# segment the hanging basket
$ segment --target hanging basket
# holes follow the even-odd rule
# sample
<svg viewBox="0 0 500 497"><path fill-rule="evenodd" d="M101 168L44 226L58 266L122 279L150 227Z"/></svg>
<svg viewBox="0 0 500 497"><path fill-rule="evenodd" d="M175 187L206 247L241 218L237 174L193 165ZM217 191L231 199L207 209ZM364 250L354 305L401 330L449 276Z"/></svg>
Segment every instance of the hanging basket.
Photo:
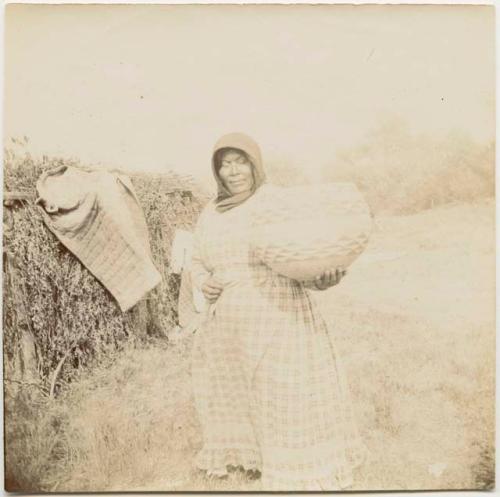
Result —
<svg viewBox="0 0 500 497"><path fill-rule="evenodd" d="M370 235L372 222L369 208L364 198L353 183L333 183L332 184L273 189L259 203L254 212L252 234L252 247L257 257L275 271L284 276L298 280L309 280L321 275L324 271L341 267L346 269L361 254L367 245Z"/></svg>

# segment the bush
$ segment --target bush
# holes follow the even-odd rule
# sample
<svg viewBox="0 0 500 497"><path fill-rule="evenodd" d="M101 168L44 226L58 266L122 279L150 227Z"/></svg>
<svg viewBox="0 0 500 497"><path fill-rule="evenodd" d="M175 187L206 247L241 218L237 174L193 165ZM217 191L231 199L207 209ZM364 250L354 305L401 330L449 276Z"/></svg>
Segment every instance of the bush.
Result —
<svg viewBox="0 0 500 497"><path fill-rule="evenodd" d="M177 322L176 305L178 280L168 274L171 242L175 231L178 227L189 229L194 223L201 208L201 200L193 189L193 185L172 174L151 176L146 174L131 175L149 227L151 247L154 261L163 278L162 283L148 295L146 299L126 313L122 313L115 301L108 292L92 275L57 239L44 225L38 207L34 205L36 181L43 171L54 166L64 164L90 169L73 160L43 157L39 160L28 155L6 150L4 157L4 188L6 192L24 192L31 198L14 204L4 210L4 265L3 322L7 380L12 371L19 370L21 342L26 332L33 337L36 352L37 374L47 387L59 363L61 367L58 377L62 380L70 380L77 368L118 349L129 339L146 339L152 335L166 335Z"/></svg>
<svg viewBox="0 0 500 497"><path fill-rule="evenodd" d="M471 202L494 195L495 163L495 142L479 145L465 135L454 131L443 137L433 137L425 135L412 135L403 121L396 119L386 121L365 138L364 143L358 146L345 149L339 153L335 163L323 170L323 179L330 181L354 181L364 193L374 213L407 214L413 213L439 205L456 202Z"/></svg>

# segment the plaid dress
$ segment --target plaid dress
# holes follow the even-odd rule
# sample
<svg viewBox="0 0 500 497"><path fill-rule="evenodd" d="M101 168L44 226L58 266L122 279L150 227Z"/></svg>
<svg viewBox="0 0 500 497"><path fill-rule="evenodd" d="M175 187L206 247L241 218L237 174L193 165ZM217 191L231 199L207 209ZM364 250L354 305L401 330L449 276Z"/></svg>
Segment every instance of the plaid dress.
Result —
<svg viewBox="0 0 500 497"><path fill-rule="evenodd" d="M352 485L352 468L360 463L365 449L360 441L351 412L347 386L327 327L303 283L279 275L255 259L249 248L249 236L252 210L266 186L262 186L246 203L220 214L211 203L201 215L196 230L192 269L192 280L199 289L210 273L226 285L216 303L208 308L204 321L195 336L192 360L192 373L195 403L202 426L204 444L196 459L197 467L222 476L229 465L258 470L262 473L262 490L336 490Z"/></svg>

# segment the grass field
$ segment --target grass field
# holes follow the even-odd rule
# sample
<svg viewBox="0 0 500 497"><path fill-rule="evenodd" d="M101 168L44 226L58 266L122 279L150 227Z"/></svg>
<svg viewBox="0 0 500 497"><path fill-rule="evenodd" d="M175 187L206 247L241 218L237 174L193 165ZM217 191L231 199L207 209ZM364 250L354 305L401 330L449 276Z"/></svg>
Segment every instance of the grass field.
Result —
<svg viewBox="0 0 500 497"><path fill-rule="evenodd" d="M348 273L343 283L326 292L316 294L347 370L360 429L372 454L369 461L357 470L353 490L438 489L492 488L494 479L495 250L494 229L494 200L477 203L446 206L408 216L379 217L370 247ZM67 391L38 413L37 423L18 427L23 436L12 442L8 456L22 458L23 447L31 447L32 457L25 464L25 481L11 474L12 481L26 488L59 491L260 490L259 481L248 481L238 472L225 481L210 481L191 468L193 457L202 440L190 390L190 336L172 343L153 342L148 348L129 348L105 367L83 374Z"/></svg>

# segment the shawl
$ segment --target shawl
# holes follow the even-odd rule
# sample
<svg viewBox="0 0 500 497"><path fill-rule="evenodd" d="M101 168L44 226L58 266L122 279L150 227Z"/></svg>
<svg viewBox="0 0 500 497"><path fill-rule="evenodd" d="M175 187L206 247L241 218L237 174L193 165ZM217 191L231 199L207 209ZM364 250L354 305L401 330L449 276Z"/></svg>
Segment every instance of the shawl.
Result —
<svg viewBox="0 0 500 497"><path fill-rule="evenodd" d="M150 251L148 231L144 215L130 180L127 176L101 171L87 172L75 167L62 166L43 173L37 182L38 204L46 225L54 233L61 243L67 247L116 299L122 311L128 310L161 281L161 276L153 264Z"/></svg>
<svg viewBox="0 0 500 497"><path fill-rule="evenodd" d="M217 185L216 211L220 212L224 212L241 204L254 194L257 189L265 182L265 174L263 168L261 154L259 147L253 139L242 133L230 133L220 138L215 145L212 157L212 169ZM250 191L232 195L223 183L218 173L216 163L218 152L226 148L237 149L246 153L253 166L254 185Z"/></svg>

